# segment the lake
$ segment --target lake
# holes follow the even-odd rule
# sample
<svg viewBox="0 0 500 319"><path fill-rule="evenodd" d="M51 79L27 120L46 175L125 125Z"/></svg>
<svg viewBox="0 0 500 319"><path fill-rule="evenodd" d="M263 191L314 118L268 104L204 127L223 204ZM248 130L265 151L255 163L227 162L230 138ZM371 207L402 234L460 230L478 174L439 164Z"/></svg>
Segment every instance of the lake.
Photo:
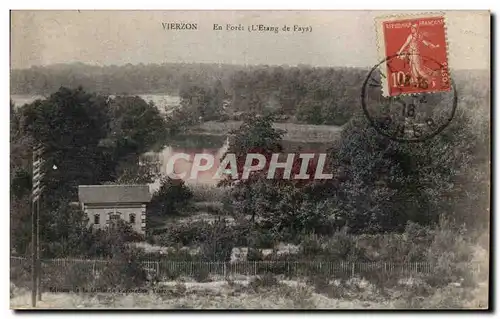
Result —
<svg viewBox="0 0 500 319"><path fill-rule="evenodd" d="M152 102L159 108L160 112L164 113L176 108L180 105L180 97L176 96L160 94L139 94L139 96L148 102ZM40 95L11 95L11 98L17 108L18 107L30 103L38 99L43 99L47 97Z"/></svg>

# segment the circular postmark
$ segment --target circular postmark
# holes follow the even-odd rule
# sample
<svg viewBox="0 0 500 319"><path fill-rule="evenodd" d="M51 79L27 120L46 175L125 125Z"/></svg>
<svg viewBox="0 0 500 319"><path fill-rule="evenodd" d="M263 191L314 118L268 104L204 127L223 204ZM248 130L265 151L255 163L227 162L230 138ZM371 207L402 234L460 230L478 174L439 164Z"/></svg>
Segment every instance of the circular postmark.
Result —
<svg viewBox="0 0 500 319"><path fill-rule="evenodd" d="M371 69L362 86L361 99L364 114L370 123L378 133L393 140L401 142L420 142L432 138L444 130L452 120L455 114L457 103L457 96L455 86L448 72L448 67L431 58L420 56L420 60L426 69L425 76L413 76L421 70L407 64L405 69L400 67L406 57L401 55L394 55L383 60ZM381 67L388 70L385 72L380 72ZM383 86L391 86L389 90ZM384 95L383 91L391 93Z"/></svg>

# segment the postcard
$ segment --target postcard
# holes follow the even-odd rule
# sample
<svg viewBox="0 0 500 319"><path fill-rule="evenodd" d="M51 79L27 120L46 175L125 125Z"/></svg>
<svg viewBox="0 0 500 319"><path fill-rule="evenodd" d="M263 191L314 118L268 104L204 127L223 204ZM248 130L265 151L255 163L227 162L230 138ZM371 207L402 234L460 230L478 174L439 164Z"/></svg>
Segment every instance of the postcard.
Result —
<svg viewBox="0 0 500 319"><path fill-rule="evenodd" d="M12 10L11 14L10 99L10 300L11 309L371 309L489 309L490 216L490 102L490 11L227 11Z"/></svg>

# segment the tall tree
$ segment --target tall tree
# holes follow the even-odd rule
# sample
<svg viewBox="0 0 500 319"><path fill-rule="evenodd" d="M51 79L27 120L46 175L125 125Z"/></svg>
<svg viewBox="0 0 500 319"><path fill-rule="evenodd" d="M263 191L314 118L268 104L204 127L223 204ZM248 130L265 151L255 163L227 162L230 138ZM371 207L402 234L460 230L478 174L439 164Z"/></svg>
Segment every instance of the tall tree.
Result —
<svg viewBox="0 0 500 319"><path fill-rule="evenodd" d="M109 101L109 133L105 142L114 146L118 158L132 154L139 155L156 147L164 146L162 144L166 137L166 124L158 109L152 102L148 103L138 96L119 96Z"/></svg>
<svg viewBox="0 0 500 319"><path fill-rule="evenodd" d="M403 229L409 220L423 224L436 223L441 215L454 218L459 209L456 202L469 196L462 190L465 186L462 176L470 170L481 144L476 135L469 127L467 115L458 113L448 128L432 139L419 143L402 143L394 141L377 134L373 128L367 124L364 118L354 119L343 132L340 143L332 149L333 164L336 168L335 180L341 182L336 186L335 198L340 215L354 231L381 231Z"/></svg>
<svg viewBox="0 0 500 319"><path fill-rule="evenodd" d="M47 165L44 183L47 188L47 194L51 197L49 202L55 205L62 200L76 199L76 187L81 184L96 184L103 181L112 179L113 163L109 163L110 159L100 145L100 141L105 138L108 132L109 118L107 111L108 106L105 98L94 94L87 93L81 88L74 90L62 88L45 100L39 100L23 107L22 121L24 130L33 137L35 145L41 143L45 149L44 157ZM57 170L52 170L53 165L57 165Z"/></svg>

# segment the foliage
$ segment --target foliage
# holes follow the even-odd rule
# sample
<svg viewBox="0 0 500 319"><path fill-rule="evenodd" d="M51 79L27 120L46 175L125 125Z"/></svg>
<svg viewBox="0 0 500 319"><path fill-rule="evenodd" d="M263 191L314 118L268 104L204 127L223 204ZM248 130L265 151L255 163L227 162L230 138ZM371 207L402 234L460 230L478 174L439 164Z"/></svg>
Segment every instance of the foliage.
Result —
<svg viewBox="0 0 500 319"><path fill-rule="evenodd" d="M194 277L195 281L200 282L209 282L210 280L209 276L209 272L207 268L205 267L198 267L194 275Z"/></svg>
<svg viewBox="0 0 500 319"><path fill-rule="evenodd" d="M277 242L278 238L269 230L264 229L259 227L253 227L249 229L248 242L248 246L257 248L258 249L269 249L274 247Z"/></svg>
<svg viewBox="0 0 500 319"><path fill-rule="evenodd" d="M237 129L230 132L229 145L226 153L221 160L222 162L226 158L227 154L235 154L238 177L243 173L247 154L252 153L258 153L270 159L270 154L280 152L283 148L281 144L282 138L285 132L282 130L273 128L273 116L264 116L266 117L249 118L244 121ZM252 180L261 176L262 172L251 172L249 176L248 182L244 180L239 180L237 184L249 184ZM234 176L230 177L226 175L226 178L220 182L220 185L234 185L236 182L230 178L237 178Z"/></svg>
<svg viewBox="0 0 500 319"><path fill-rule="evenodd" d="M424 224L436 224L442 212L452 213L456 209L455 200L465 199L469 201L470 197L462 191L464 180L460 181L462 174L466 174L473 163L474 154L480 151L481 142L467 124L467 117L463 114L457 114L454 120L446 130L434 138L420 143L399 143L381 136L362 119L355 119L343 131L341 140L331 150L332 165L336 173L332 181L327 181L334 190L334 200L340 218L345 221L352 231L378 232L389 230L402 230L409 220Z"/></svg>
<svg viewBox="0 0 500 319"><path fill-rule="evenodd" d="M426 255L427 259L433 266L434 271L423 279L433 287L441 287L454 282L459 282L471 275L472 270L470 266L474 253L473 249L474 245L470 241L465 234L465 228L454 226L449 220L441 219L439 226L434 230L433 237ZM474 285L478 283L472 281L465 281Z"/></svg>
<svg viewBox="0 0 500 319"><path fill-rule="evenodd" d="M229 261L233 247L244 247L248 245L253 238L248 226L240 224L236 225L231 225L224 219L220 219L212 223L207 223L202 221L198 221L187 224L174 224L167 226L162 234L154 235L147 240L159 245L168 247L191 246L199 247L199 252L198 256L187 256L185 254L178 258L176 253L168 258L183 260L182 258L187 258L186 260L221 261Z"/></svg>
<svg viewBox="0 0 500 319"><path fill-rule="evenodd" d="M203 233L203 241L199 243L201 250L202 259L206 261L229 261L230 259L232 250L237 242L235 239L240 236L238 235L237 230L227 225L226 221L221 219L221 220L215 222Z"/></svg>
<svg viewBox="0 0 500 319"><path fill-rule="evenodd" d="M92 234L91 230L87 227L87 217L79 207L72 206L68 203L62 203L50 212L49 205L41 205L46 209L40 211L53 218L58 218L43 227L40 233L41 243L41 250L44 257L49 258L61 258L67 256L77 256L87 253L88 242L93 242ZM42 214L41 221L44 220Z"/></svg>
<svg viewBox="0 0 500 319"><path fill-rule="evenodd" d="M97 280L96 284L97 288L112 288L124 291L140 287L145 285L147 280L147 275L140 262L141 251L129 248L128 249L120 252L114 255L113 261L110 266L106 267Z"/></svg>
<svg viewBox="0 0 500 319"><path fill-rule="evenodd" d="M323 201L319 203L311 196L318 191L314 183L304 180L294 180L277 178L273 179L267 179L267 166L261 171L251 172L248 179L241 179L236 181L228 175L219 185L232 185L228 205L241 216L251 216L252 223L264 229L268 229L273 233L282 235L282 239L290 240L294 235L304 231L314 230L321 225L328 225L328 217L332 210L326 209ZM247 154L256 152L266 157L268 164L272 153L276 153L282 150L281 140L284 132L273 127L273 116L267 116L245 121L237 130L232 133L227 153L235 154L238 173L238 177L243 173ZM297 156L292 168L293 173L300 168L302 161ZM308 173L314 174L314 163L310 162Z"/></svg>
<svg viewBox="0 0 500 319"><path fill-rule="evenodd" d="M116 256L124 253L130 250L129 243L134 242L138 242L143 240L143 236L137 233L133 230L131 225L122 220L118 220L111 224L106 228L88 232L86 236L82 238L84 246L80 251L85 252L86 256L90 257L93 256L114 258Z"/></svg>
<svg viewBox="0 0 500 319"><path fill-rule="evenodd" d="M148 103L138 96L118 96L109 101L109 112L110 124L109 133L106 139L103 143L114 145L116 150L116 156L119 158L129 155L134 154L138 156L156 146L164 141L166 137L165 122L160 114L158 109L152 102Z"/></svg>
<svg viewBox="0 0 500 319"><path fill-rule="evenodd" d="M125 292L145 286L147 282L147 278L146 273L141 264L141 252L128 248L128 249L114 255L113 259L107 260L104 264L82 263L77 263L71 264L61 273L61 267L50 267L50 264L45 267L43 275L45 289L55 291L72 291L93 292L100 291L104 292L109 291Z"/></svg>
<svg viewBox="0 0 500 319"><path fill-rule="evenodd" d="M264 275L255 277L250 281L249 286L255 291L257 291L262 288L264 289L272 287L277 286L279 283L277 279L273 273L265 273Z"/></svg>
<svg viewBox="0 0 500 319"><path fill-rule="evenodd" d="M43 273L44 285L46 289L53 291L75 291L89 289L94 288L93 285L94 278L91 269L89 269L88 265L80 264L72 264L67 267L63 273L59 273L52 269L48 269Z"/></svg>
<svg viewBox="0 0 500 319"><path fill-rule="evenodd" d="M247 261L261 261L263 260L263 256L262 252L258 249L254 248L249 248L248 250L247 257Z"/></svg>
<svg viewBox="0 0 500 319"><path fill-rule="evenodd" d="M205 121L217 119L220 117L223 109L223 101L225 94L221 81L216 81L212 89L196 85L181 89L180 93L181 101L181 112L190 116L191 116L193 122L201 121Z"/></svg>
<svg viewBox="0 0 500 319"><path fill-rule="evenodd" d="M147 208L147 215L151 214L157 216L175 216L181 214L188 206L193 196L193 192L185 184L183 180L173 179L169 177L166 177L161 180L160 188L154 193L150 202Z"/></svg>
<svg viewBox="0 0 500 319"><path fill-rule="evenodd" d="M193 184L188 186L193 193L193 200L197 202L222 202L226 196L227 189L223 187L216 187L211 185L201 184Z"/></svg>
<svg viewBox="0 0 500 319"><path fill-rule="evenodd" d="M153 183L155 179L159 177L159 163L153 159L149 157L145 156L129 155L120 161L116 169L117 173L117 181L112 183L121 184L146 184Z"/></svg>
<svg viewBox="0 0 500 319"><path fill-rule="evenodd" d="M109 122L107 114L107 103L104 97L87 93L80 88L73 90L62 88L44 100L38 100L29 105L25 105L21 110L21 133L32 137L35 142L44 145L45 152L43 156L46 162L44 183L51 207L56 207L59 202L76 198L76 190L78 185L85 184L93 184L112 179L112 157L108 156L99 143L107 135ZM57 170L50 169L55 163Z"/></svg>

